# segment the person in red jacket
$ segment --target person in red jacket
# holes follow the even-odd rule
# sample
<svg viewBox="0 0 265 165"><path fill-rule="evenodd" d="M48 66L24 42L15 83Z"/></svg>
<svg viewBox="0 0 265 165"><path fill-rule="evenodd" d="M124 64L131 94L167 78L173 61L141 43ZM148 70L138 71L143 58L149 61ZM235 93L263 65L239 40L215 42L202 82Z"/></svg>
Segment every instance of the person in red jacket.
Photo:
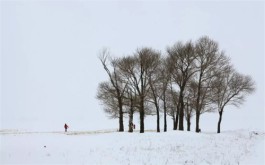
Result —
<svg viewBox="0 0 265 165"><path fill-rule="evenodd" d="M65 127L65 132L67 132L67 130L69 127L65 122L64 129Z"/></svg>

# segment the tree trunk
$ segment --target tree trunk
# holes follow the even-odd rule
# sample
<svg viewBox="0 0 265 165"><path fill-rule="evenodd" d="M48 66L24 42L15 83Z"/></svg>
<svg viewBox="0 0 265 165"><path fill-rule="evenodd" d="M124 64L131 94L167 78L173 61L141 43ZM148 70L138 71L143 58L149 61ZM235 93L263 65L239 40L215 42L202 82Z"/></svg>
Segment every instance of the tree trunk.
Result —
<svg viewBox="0 0 265 165"><path fill-rule="evenodd" d="M184 111L183 100L182 98L182 102L180 104L179 121L179 130L184 130Z"/></svg>
<svg viewBox="0 0 265 165"><path fill-rule="evenodd" d="M131 123L133 123L133 110L131 106L131 109L129 111L129 131L127 132L133 132L133 126L132 128Z"/></svg>
<svg viewBox="0 0 265 165"><path fill-rule="evenodd" d="M118 99L119 105L119 132L124 132L123 117L123 115L122 102L121 98Z"/></svg>
<svg viewBox="0 0 265 165"><path fill-rule="evenodd" d="M190 127L191 123L190 119L190 115L187 115L187 131L190 131Z"/></svg>
<svg viewBox="0 0 265 165"><path fill-rule="evenodd" d="M157 122L157 132L160 132L160 120L159 107L157 99L155 93L154 95L154 104L156 108Z"/></svg>
<svg viewBox="0 0 265 165"><path fill-rule="evenodd" d="M177 126L176 128L175 114L174 113L172 117L173 121L173 130L176 130Z"/></svg>
<svg viewBox="0 0 265 165"><path fill-rule="evenodd" d="M196 112L196 127L195 132L198 132L196 133L200 132L199 123L200 116L200 112Z"/></svg>
<svg viewBox="0 0 265 165"><path fill-rule="evenodd" d="M157 132L160 132L160 120L159 109L158 105L156 105L157 117Z"/></svg>
<svg viewBox="0 0 265 165"><path fill-rule="evenodd" d="M123 118L123 112L119 113L119 132L124 132Z"/></svg>
<svg viewBox="0 0 265 165"><path fill-rule="evenodd" d="M219 119L218 124L217 133L220 133L221 122L222 120L223 108L222 108L220 112L219 110Z"/></svg>
<svg viewBox="0 0 265 165"><path fill-rule="evenodd" d="M195 130L197 133L200 132L199 124L200 114L201 109L200 106L201 89L201 84L203 72L201 72L199 78L198 90L197 94L196 107L196 128Z"/></svg>
<svg viewBox="0 0 265 165"><path fill-rule="evenodd" d="M191 122L188 122L187 125L187 131L190 131Z"/></svg>
<svg viewBox="0 0 265 165"><path fill-rule="evenodd" d="M184 130L184 103L183 100L184 102L183 97L183 92L184 88L181 88L179 100L179 130Z"/></svg>
<svg viewBox="0 0 265 165"><path fill-rule="evenodd" d="M174 130L177 130L178 125L178 121L179 113L177 108L177 110L174 124Z"/></svg>
<svg viewBox="0 0 265 165"><path fill-rule="evenodd" d="M166 103L164 100L164 132L167 132L167 112L166 107Z"/></svg>
<svg viewBox="0 0 265 165"><path fill-rule="evenodd" d="M157 117L157 132L160 132L160 123L159 114Z"/></svg>
<svg viewBox="0 0 265 165"><path fill-rule="evenodd" d="M141 103L140 108L140 133L144 133L144 102L142 98L141 97L140 105Z"/></svg>

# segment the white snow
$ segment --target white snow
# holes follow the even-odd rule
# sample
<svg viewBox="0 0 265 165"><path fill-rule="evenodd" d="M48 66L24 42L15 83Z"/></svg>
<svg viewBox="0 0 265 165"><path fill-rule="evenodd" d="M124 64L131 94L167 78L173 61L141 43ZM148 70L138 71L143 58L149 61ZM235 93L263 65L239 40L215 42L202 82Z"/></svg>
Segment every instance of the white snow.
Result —
<svg viewBox="0 0 265 165"><path fill-rule="evenodd" d="M0 147L1 151L0 156L0 164L56 164L149 164L156 164L160 165L165 164L253 164L264 164L264 132L256 132L243 130L231 131L227 131L220 134L212 133L201 133L173 131L157 133L153 131L148 131L143 134L136 132L132 133L124 132L117 132L113 130L68 132L69 133L59 132L29 132L14 130L0 130Z"/></svg>

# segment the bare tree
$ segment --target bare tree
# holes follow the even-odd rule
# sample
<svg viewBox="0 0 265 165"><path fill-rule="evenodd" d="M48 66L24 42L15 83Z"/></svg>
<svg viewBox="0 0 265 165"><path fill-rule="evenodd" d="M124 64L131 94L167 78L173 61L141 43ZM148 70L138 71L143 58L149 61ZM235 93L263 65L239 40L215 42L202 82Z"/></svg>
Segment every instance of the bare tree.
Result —
<svg viewBox="0 0 265 165"><path fill-rule="evenodd" d="M157 132L160 132L160 102L162 86L161 81L161 77L159 73L161 67L155 67L151 74L148 75L150 76L149 78L150 90L148 94L149 97L148 101L152 103L155 106L157 119Z"/></svg>
<svg viewBox="0 0 265 165"><path fill-rule="evenodd" d="M213 98L213 102L217 105L219 116L219 118L217 128L217 133L220 133L221 129L221 124L223 112L226 105L231 105L238 106L242 104L245 100L246 95L250 94L255 91L254 82L250 76L245 76L236 72L231 66L228 66L224 68L224 69L219 71L219 74L213 85L212 95L214 96Z"/></svg>
<svg viewBox="0 0 265 165"><path fill-rule="evenodd" d="M193 43L190 41L184 44L180 42L177 43L171 47L170 46L167 50L171 62L170 66L173 80L178 85L179 89L179 93L176 118L178 123L178 116L179 114L179 130L184 130L184 94L185 88L189 80L193 75L196 71L194 62L196 58L195 49ZM177 123L176 124L176 128L177 127Z"/></svg>
<svg viewBox="0 0 265 165"><path fill-rule="evenodd" d="M199 122L200 118L200 115L205 112L210 111L212 110L211 103L211 97L210 92L211 88L211 84L217 75L216 72L218 65L224 58L225 57L223 53L219 51L219 48L217 43L207 37L202 37L197 41L196 46L196 67L198 71L194 77L194 83L197 87L197 95L195 107L196 111L196 132L200 132Z"/></svg>
<svg viewBox="0 0 265 165"><path fill-rule="evenodd" d="M159 64L160 54L161 53L150 48L141 48L143 49L138 49L134 55L135 56L131 56L125 57L119 62L119 67L123 74L123 75L127 77L128 82L132 88L134 88L139 98L139 104L140 124L140 133L144 133L144 119L146 110L145 107L147 95L150 89L150 84L149 82L150 74L152 74L155 69Z"/></svg>
<svg viewBox="0 0 265 165"><path fill-rule="evenodd" d="M163 106L164 120L164 132L168 131L167 130L167 107L168 97L169 93L166 91L170 91L169 86L171 80L171 76L167 66L169 65L169 58L164 58L162 59L161 60L161 69L159 71L159 75L160 79L159 80L161 84L161 93L160 97L162 101Z"/></svg>
<svg viewBox="0 0 265 165"><path fill-rule="evenodd" d="M128 83L124 82L118 70L117 63L118 60L116 59L110 59L110 54L108 50L104 48L99 56L99 58L103 66L109 77L110 82L112 86L115 91L115 95L114 95L117 100L118 104L119 114L119 131L122 132L124 131L123 118L123 97L127 84ZM107 62L108 59L110 63L113 70L112 73L109 69L107 64L108 60Z"/></svg>

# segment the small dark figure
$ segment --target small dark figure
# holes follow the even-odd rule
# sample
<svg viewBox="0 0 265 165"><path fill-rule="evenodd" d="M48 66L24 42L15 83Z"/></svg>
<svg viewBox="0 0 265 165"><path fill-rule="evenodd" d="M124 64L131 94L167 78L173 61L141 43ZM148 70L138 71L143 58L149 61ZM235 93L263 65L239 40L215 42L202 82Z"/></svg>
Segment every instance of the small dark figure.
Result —
<svg viewBox="0 0 265 165"><path fill-rule="evenodd" d="M65 122L64 129L65 127L65 132L67 132L67 130L69 127Z"/></svg>
<svg viewBox="0 0 265 165"><path fill-rule="evenodd" d="M129 125L131 130L135 129L134 128L134 126L133 122L129 122L131 123Z"/></svg>
<svg viewBox="0 0 265 165"><path fill-rule="evenodd" d="M134 125L136 124L133 124L133 128L134 130L136 126Z"/></svg>

